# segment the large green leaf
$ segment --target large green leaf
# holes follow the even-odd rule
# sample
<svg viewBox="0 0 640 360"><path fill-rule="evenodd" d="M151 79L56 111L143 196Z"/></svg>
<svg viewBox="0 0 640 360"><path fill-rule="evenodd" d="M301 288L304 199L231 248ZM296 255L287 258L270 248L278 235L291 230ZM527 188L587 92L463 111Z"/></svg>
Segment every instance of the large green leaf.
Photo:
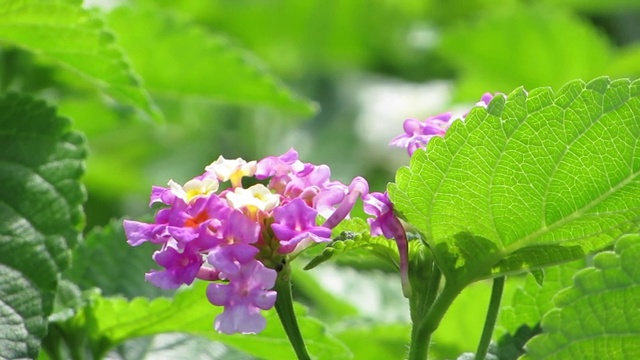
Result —
<svg viewBox="0 0 640 360"><path fill-rule="evenodd" d="M84 170L83 161L85 154L83 137L69 130L70 121L56 116L54 109L39 101L16 95L8 95L0 99L0 206L0 358L36 357L40 341L46 332L46 318L51 313L59 273L69 266L71 250L77 243L83 218L81 204L84 200L84 192L79 180Z"/></svg>
<svg viewBox="0 0 640 360"><path fill-rule="evenodd" d="M155 108L147 92L141 85L137 76L130 66L112 34L106 29L102 22L85 9L68 3L57 1L17 0L0 0L0 40L42 55L79 74L114 98L127 104L132 105L159 119L163 116Z"/></svg>
<svg viewBox="0 0 640 360"><path fill-rule="evenodd" d="M522 89L516 90L507 97L497 96L487 108L475 108L464 122L456 121L443 138L433 138L426 151L418 151L412 157L410 167L398 170L395 184L391 184L389 191L399 213L422 233L448 281L465 284L479 278L500 275L549 265L583 257L587 253L602 249L629 231L640 220L640 147L637 140L640 136L640 82L599 78L587 84L581 81L570 82L555 94L550 88L536 88L528 94Z"/></svg>
<svg viewBox="0 0 640 360"><path fill-rule="evenodd" d="M179 332L206 337L263 359L295 359L295 355L274 309L265 313L268 327L258 335L226 335L217 333L213 328L214 317L222 312L222 308L211 305L206 298L205 291L206 283L199 282L191 288L178 293L173 300L162 298L151 300L144 298L137 298L129 302L123 298L97 298L80 316L85 316L94 355L101 355L114 346L132 338L171 332ZM298 308L298 320L310 353L320 359L349 359L350 354L347 348L328 334L320 322L306 316L303 308Z"/></svg>
<svg viewBox="0 0 640 360"><path fill-rule="evenodd" d="M159 11L148 10L144 11L127 8L119 8L109 14L108 18L110 26L117 32L120 40L136 68L142 75L148 88L155 94L173 97L190 97L216 99L234 103L265 105L307 116L313 114L315 107L312 103L295 95L265 70L261 64L249 53L233 45L221 35L214 34L199 26Z"/></svg>
<svg viewBox="0 0 640 360"><path fill-rule="evenodd" d="M542 322L543 333L529 341L526 346L527 354L521 359L636 359L640 357L640 234L624 236L616 243L615 252L605 252L597 255L594 259L594 266L579 272L574 279L574 285L558 294L554 300L557 307L546 314Z"/></svg>
<svg viewBox="0 0 640 360"><path fill-rule="evenodd" d="M604 75L611 57L611 45L605 36L598 33L594 27L572 14L550 7L506 6L508 7L493 7L492 11L484 14L477 23L468 23L445 32L440 48L444 55L460 69L460 83L457 90L459 97L466 99L476 99L478 95L486 91L498 91L505 92L520 86L531 88L543 86L559 87L566 82L576 78L589 79Z"/></svg>

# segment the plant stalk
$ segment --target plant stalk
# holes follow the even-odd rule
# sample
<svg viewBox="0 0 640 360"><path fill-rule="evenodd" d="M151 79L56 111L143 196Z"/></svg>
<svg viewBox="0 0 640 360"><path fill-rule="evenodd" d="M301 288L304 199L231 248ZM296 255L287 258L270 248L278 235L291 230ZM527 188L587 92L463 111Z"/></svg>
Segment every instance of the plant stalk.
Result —
<svg viewBox="0 0 640 360"><path fill-rule="evenodd" d="M485 360L490 343L500 307L500 304L504 288L505 276L494 278L491 295L484 326L480 341L475 356L475 360Z"/></svg>
<svg viewBox="0 0 640 360"><path fill-rule="evenodd" d="M277 297L275 307L278 315L290 342L293 347L297 357L301 360L311 360L298 325L297 319L294 311L291 287L291 268L287 263L279 273L274 289L277 293Z"/></svg>

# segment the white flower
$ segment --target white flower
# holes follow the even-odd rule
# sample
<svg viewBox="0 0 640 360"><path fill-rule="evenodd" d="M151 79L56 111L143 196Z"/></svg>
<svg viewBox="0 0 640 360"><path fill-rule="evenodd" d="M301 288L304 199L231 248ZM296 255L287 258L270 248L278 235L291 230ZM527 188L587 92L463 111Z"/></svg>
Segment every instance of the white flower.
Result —
<svg viewBox="0 0 640 360"><path fill-rule="evenodd" d="M206 197L218 190L219 184L215 178L208 177L201 180L195 179L190 180L182 186L172 180L169 181L168 185L174 195L188 203L199 197Z"/></svg>
<svg viewBox="0 0 640 360"><path fill-rule="evenodd" d="M247 189L241 188L239 187L234 189L234 192L230 192L226 194L226 199L230 206L236 209L246 209L254 213L256 210L269 211L279 205L280 201L279 195L271 193L271 192L268 188L261 184L256 184Z"/></svg>
<svg viewBox="0 0 640 360"><path fill-rule="evenodd" d="M243 158L232 159L225 159L222 155L218 159L206 167L205 171L215 175L219 181L224 181L231 180L232 186L237 187L241 185L241 178L245 176L253 176L256 171L256 161L246 162Z"/></svg>

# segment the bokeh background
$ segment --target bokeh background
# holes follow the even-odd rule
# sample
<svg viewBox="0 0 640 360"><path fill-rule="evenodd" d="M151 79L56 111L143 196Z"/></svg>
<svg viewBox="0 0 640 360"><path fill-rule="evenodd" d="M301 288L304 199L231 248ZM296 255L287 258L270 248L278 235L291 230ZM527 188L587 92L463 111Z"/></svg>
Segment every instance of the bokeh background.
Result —
<svg viewBox="0 0 640 360"><path fill-rule="evenodd" d="M74 119L74 127L86 134L90 150L85 181L88 193L86 231L124 216L137 218L151 213L146 206L151 185L165 185L170 178L181 183L198 174L217 157L255 159L282 153L294 146L305 162L329 164L335 178L347 182L358 174L367 178L375 191L382 191L399 166L409 164L406 151L386 146L393 137L402 132L402 122L409 117L421 119L448 110L464 112L486 92L510 92L521 85L528 89L543 86L559 87L576 78L587 80L601 76L636 78L640 73L640 0L303 0L129 0L84 2L108 25L156 106L156 119L102 92L72 72L59 67L46 58L9 46L0 48L0 90L32 92L58 106L60 114ZM394 274L363 273L350 267L327 267L318 278L329 290L348 298L363 315L398 325L409 319ZM433 350L440 358L452 358L473 348L480 334L485 305L487 284L479 284L463 293L435 339ZM263 93L265 83L282 90L279 96ZM377 293L365 302L357 299L365 291ZM253 73L238 63L258 69ZM402 348L402 340L389 345Z"/></svg>

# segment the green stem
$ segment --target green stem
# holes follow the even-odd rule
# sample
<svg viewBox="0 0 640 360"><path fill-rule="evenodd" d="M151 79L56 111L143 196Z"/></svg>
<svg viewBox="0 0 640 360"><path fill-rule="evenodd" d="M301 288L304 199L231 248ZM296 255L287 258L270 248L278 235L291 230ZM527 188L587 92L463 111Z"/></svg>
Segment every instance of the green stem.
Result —
<svg viewBox="0 0 640 360"><path fill-rule="evenodd" d="M419 316L413 320L411 343L409 351L409 360L422 360L427 359L430 337L437 328L449 307L465 286L461 286L450 283L446 283L442 291L435 299L432 304L428 309L425 316Z"/></svg>
<svg viewBox="0 0 640 360"><path fill-rule="evenodd" d="M290 276L291 272L290 266L288 264L279 272L274 289L277 293L277 299L275 304L275 308L289 340L293 347L298 359L303 360L311 360L307 350L301 333L298 324L293 305Z"/></svg>
<svg viewBox="0 0 640 360"><path fill-rule="evenodd" d="M421 326L422 321L434 302L438 293L442 275L437 265L432 264L431 267L428 285L424 291L420 292L421 286L412 286L413 290L413 294L410 300L410 306L412 322L411 342L408 356L410 360L422 360L427 358L430 344L431 333Z"/></svg>
<svg viewBox="0 0 640 360"><path fill-rule="evenodd" d="M442 273L436 264L434 262L431 276L429 282L429 288L426 299L425 304L427 309L431 308L434 302L439 291L440 283L442 277Z"/></svg>
<svg viewBox="0 0 640 360"><path fill-rule="evenodd" d="M475 360L484 360L486 356L489 347L496 321L504 288L505 276L494 278L491 296L486 318L481 338L475 356Z"/></svg>

